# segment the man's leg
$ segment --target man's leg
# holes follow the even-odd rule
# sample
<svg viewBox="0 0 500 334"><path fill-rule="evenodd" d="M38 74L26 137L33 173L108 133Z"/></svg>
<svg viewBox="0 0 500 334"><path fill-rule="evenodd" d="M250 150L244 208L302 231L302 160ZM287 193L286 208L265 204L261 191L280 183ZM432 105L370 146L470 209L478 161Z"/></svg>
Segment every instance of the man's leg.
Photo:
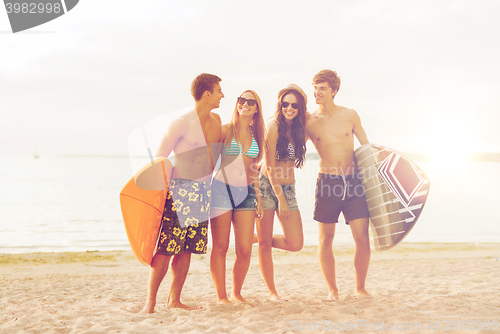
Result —
<svg viewBox="0 0 500 334"><path fill-rule="evenodd" d="M349 223L356 246L356 250L354 260L356 275L356 294L360 295L369 296L371 295L365 290L365 285L371 252L370 248L368 230L369 222L368 218L361 218L349 221Z"/></svg>
<svg viewBox="0 0 500 334"><path fill-rule="evenodd" d="M186 279L190 264L191 256L190 252L186 251L182 253L174 256L172 263L172 279L171 286L168 299L168 307L172 308L195 309L180 302L180 297L183 286Z"/></svg>
<svg viewBox="0 0 500 334"><path fill-rule="evenodd" d="M168 270L170 259L171 256L168 256L160 254L156 254L153 259L150 270L148 285L148 291L146 303L141 313L153 313L156 303L156 298L159 287Z"/></svg>
<svg viewBox="0 0 500 334"><path fill-rule="evenodd" d="M335 262L332 247L334 237L335 233L335 223L328 224L319 222L319 258L321 269L325 278L329 290L329 294L327 300L338 300L338 289L336 285L335 270Z"/></svg>

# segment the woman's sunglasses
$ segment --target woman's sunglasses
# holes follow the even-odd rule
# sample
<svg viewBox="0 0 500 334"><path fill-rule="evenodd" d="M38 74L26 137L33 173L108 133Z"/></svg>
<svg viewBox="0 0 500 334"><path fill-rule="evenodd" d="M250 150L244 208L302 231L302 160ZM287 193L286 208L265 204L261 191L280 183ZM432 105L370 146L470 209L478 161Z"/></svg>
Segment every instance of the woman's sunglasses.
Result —
<svg viewBox="0 0 500 334"><path fill-rule="evenodd" d="M240 105L244 105L246 103L250 106L255 106L257 103L257 101L253 99L247 99L242 97L238 97L237 100Z"/></svg>
<svg viewBox="0 0 500 334"><path fill-rule="evenodd" d="M299 106L299 104L297 103L292 103L291 106L293 109L298 110ZM281 103L282 107L282 108L286 108L291 104L288 102L283 102Z"/></svg>

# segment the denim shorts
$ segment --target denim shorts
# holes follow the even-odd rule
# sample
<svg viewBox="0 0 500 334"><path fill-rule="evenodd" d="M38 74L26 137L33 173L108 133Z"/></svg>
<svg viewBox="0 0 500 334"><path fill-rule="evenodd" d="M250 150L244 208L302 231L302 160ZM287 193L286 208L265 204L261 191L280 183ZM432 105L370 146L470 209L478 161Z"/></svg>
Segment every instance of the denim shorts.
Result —
<svg viewBox="0 0 500 334"><path fill-rule="evenodd" d="M256 196L253 182L250 186L238 187L232 186L213 178L211 189L211 197L212 201L211 205L211 209L228 210L237 210L254 211L256 208Z"/></svg>
<svg viewBox="0 0 500 334"><path fill-rule="evenodd" d="M259 184L261 193L263 210L278 210L278 199L271 185L269 178L262 174L259 174ZM286 200L290 211L294 210L298 210L298 206L296 198L295 189L295 180L290 184L282 185L282 189L285 195Z"/></svg>

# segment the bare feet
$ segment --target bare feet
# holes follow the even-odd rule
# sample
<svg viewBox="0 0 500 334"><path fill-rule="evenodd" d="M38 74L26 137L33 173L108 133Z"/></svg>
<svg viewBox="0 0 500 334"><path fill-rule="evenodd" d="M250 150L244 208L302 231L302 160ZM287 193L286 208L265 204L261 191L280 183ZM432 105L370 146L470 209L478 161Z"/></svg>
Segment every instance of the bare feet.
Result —
<svg viewBox="0 0 500 334"><path fill-rule="evenodd" d="M279 297L277 293L276 294L272 293L271 293L269 298L272 302L273 301L281 303L282 301L280 297Z"/></svg>
<svg viewBox="0 0 500 334"><path fill-rule="evenodd" d="M218 300L218 304L225 305L232 305L232 302L226 297L227 298L220 299Z"/></svg>
<svg viewBox="0 0 500 334"><path fill-rule="evenodd" d="M327 301L337 301L338 299L338 291L330 291L328 296L326 300Z"/></svg>
<svg viewBox="0 0 500 334"><path fill-rule="evenodd" d="M155 303L156 302L150 302L146 301L146 303L144 307L140 313L154 313Z"/></svg>
<svg viewBox="0 0 500 334"><path fill-rule="evenodd" d="M189 310L201 309L201 307L191 307L182 303L179 301L177 302L170 302L167 304L168 308L178 308L182 309Z"/></svg>
<svg viewBox="0 0 500 334"><path fill-rule="evenodd" d="M363 289L356 290L355 295L357 296L372 297L372 295L366 291L367 290L363 288Z"/></svg>
<svg viewBox="0 0 500 334"><path fill-rule="evenodd" d="M245 303L253 307L253 305L242 297L243 296L239 295L238 296L233 294L231 298L234 301L239 301L237 302Z"/></svg>

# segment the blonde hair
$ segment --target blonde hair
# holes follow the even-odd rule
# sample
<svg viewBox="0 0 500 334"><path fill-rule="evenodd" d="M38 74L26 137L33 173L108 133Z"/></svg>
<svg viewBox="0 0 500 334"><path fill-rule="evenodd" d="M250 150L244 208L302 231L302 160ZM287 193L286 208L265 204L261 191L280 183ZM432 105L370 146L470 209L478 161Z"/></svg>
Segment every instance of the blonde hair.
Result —
<svg viewBox="0 0 500 334"><path fill-rule="evenodd" d="M328 69L318 72L313 78L313 84L315 84L325 82L335 91L336 90L338 91L340 87L341 81L340 77L338 76L337 72Z"/></svg>
<svg viewBox="0 0 500 334"><path fill-rule="evenodd" d="M253 118L251 122L252 129L253 135L258 145L259 149L259 154L256 160L260 161L262 157L264 138L264 134L265 130L263 117L262 106L261 100L259 96L255 91L251 90L246 90L239 96L241 97L244 93L249 92L254 95L254 97L257 102L257 108L258 112L254 114ZM237 108L238 102L236 102L235 108L233 113L227 134L225 140L225 144L230 144L234 138L238 143L240 142L237 130L239 123L239 113Z"/></svg>

